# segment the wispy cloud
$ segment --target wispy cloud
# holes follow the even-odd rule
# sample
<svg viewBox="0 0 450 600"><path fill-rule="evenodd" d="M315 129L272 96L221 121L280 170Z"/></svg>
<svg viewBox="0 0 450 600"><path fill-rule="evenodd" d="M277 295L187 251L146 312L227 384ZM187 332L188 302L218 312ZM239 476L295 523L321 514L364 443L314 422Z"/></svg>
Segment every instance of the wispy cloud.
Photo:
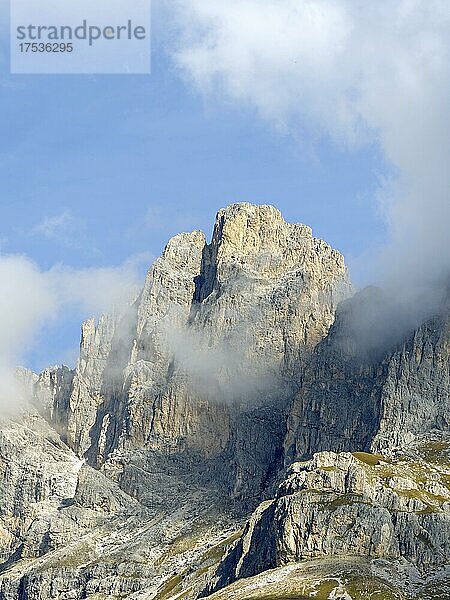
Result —
<svg viewBox="0 0 450 600"><path fill-rule="evenodd" d="M68 249L76 250L90 257L94 256L101 257L102 255L95 242L89 234L87 230L87 224L82 218L75 216L71 210L65 210L61 212L50 216L44 217L32 227L29 232L32 236L36 236L49 242Z"/></svg>
<svg viewBox="0 0 450 600"><path fill-rule="evenodd" d="M36 236L55 243L65 247L78 249L83 248L89 248L90 253L96 250L87 238L85 227L85 223L80 219L75 217L70 210L65 210L60 213L50 216L46 216L43 218L31 228L31 235Z"/></svg>
<svg viewBox="0 0 450 600"><path fill-rule="evenodd" d="M57 323L58 319L63 318L66 310L77 308L84 316L97 315L109 310L114 306L132 300L138 292L141 284L140 270L143 262L147 265L152 258L146 254L132 257L119 266L77 269L58 264L45 272L27 257L16 255L0 255L0 280L2 284L0 291L0 408L13 405L18 392L12 373L14 369L34 344L41 329L49 322Z"/></svg>
<svg viewBox="0 0 450 600"><path fill-rule="evenodd" d="M57 301L49 288L45 279L35 265L24 257L18 256L1 256L0 261L0 280L2 284L0 292L0 411L10 410L22 400L22 392L14 376L14 370L21 355L33 342L39 327L45 320L51 318L57 306Z"/></svg>
<svg viewBox="0 0 450 600"><path fill-rule="evenodd" d="M99 314L110 309L116 305L122 305L135 297L142 285L140 274L141 265L149 265L152 261L152 256L146 252L132 256L120 265L112 267L97 267L78 269L62 265L56 265L43 274L53 294L58 298L60 306L71 305L77 306L86 313Z"/></svg>
<svg viewBox="0 0 450 600"><path fill-rule="evenodd" d="M40 235L48 239L55 239L59 241L65 237L68 233L72 237L74 236L76 220L68 210L61 213L50 217L49 216L45 217L33 227L32 232L37 235Z"/></svg>

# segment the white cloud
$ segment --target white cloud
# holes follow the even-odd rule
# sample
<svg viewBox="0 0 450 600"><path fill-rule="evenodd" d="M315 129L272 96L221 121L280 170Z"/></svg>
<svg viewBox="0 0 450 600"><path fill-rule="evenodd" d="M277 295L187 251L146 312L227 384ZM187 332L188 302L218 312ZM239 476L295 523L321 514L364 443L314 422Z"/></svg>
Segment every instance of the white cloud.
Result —
<svg viewBox="0 0 450 600"><path fill-rule="evenodd" d="M12 375L14 369L33 345L42 327L48 323L64 317L65 311L75 307L87 316L96 315L109 310L115 305L131 300L137 293L140 287L139 267L144 261L147 265L151 258L144 254L133 257L116 267L107 267L79 269L58 265L47 271L43 271L27 257L16 255L0 256L0 280L2 284L0 291L0 408L4 409L13 404L17 399L19 392Z"/></svg>
<svg viewBox="0 0 450 600"><path fill-rule="evenodd" d="M0 295L0 317L1 321L0 332L0 359L4 360L7 356L18 356L25 344L30 343L36 330L36 325L49 318L56 309L58 302L48 283L46 276L30 261L26 257L12 255L0 257L0 280L2 284Z"/></svg>
<svg viewBox="0 0 450 600"><path fill-rule="evenodd" d="M91 256L94 254L98 256L100 253L87 234L86 227L86 223L81 219L77 217L69 210L65 210L57 214L44 217L30 229L29 234L36 236L70 249L75 249Z"/></svg>
<svg viewBox="0 0 450 600"><path fill-rule="evenodd" d="M233 402L248 402L255 403L267 400L270 395L274 393L279 397L282 391L279 365L269 351L266 356L257 360L248 353L249 346L255 342L252 332L236 329L223 339L219 336L210 344L201 330L179 326L174 318L163 321L157 334L161 337L162 345L170 349L178 376L184 377L184 382L188 390L195 395L206 398L214 402L220 401Z"/></svg>
<svg viewBox="0 0 450 600"><path fill-rule="evenodd" d="M396 177L387 181L381 193L391 239L385 254L385 268L391 275L417 278L419 272L436 276L449 268L450 244L447 230L450 219L450 153L448 149L448 133L450 129L450 12L447 0L379 0L375 2L361 2L357 0L212 0L181 0L172 4L172 15L177 31L177 46L172 48L172 57L185 78L203 93L254 107L260 116L279 128L288 129L296 135L306 132L313 137L328 136L344 148L375 141L379 143L387 162L396 170Z"/></svg>
<svg viewBox="0 0 450 600"><path fill-rule="evenodd" d="M119 266L113 267L97 267L81 269L76 269L62 265L57 265L44 274L53 293L59 300L60 305L75 305L87 313L99 314L117 305L122 305L135 297L142 286L139 275L139 268L143 263L148 264L152 261L149 254L143 253L132 257Z"/></svg>
<svg viewBox="0 0 450 600"><path fill-rule="evenodd" d="M33 233L40 235L48 239L59 239L63 235L74 229L74 219L69 211L65 211L57 215L50 217L49 216L45 217L37 224L33 228Z"/></svg>
<svg viewBox="0 0 450 600"><path fill-rule="evenodd" d="M20 256L2 256L0 260L0 279L1 283L0 298L0 409L5 410L18 403L22 397L22 392L15 379L13 372L17 360L32 342L37 330L37 326L45 320L50 318L56 307L55 299L49 288L45 278L35 265L25 258Z"/></svg>

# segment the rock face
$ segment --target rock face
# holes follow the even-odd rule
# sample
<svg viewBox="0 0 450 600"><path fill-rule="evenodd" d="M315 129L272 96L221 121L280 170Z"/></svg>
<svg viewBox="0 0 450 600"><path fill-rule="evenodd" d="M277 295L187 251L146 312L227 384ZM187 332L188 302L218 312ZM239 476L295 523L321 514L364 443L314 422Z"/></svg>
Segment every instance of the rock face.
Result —
<svg viewBox="0 0 450 600"><path fill-rule="evenodd" d="M64 410L58 412L57 418L62 418L67 421L65 436L68 443L79 455L83 455L90 446L91 442L89 435L95 420L98 406L105 400L102 391L104 380L107 376L106 369L118 317L107 315L103 315L96 326L94 318L82 324L82 332L79 358L68 403Z"/></svg>
<svg viewBox="0 0 450 600"><path fill-rule="evenodd" d="M419 585L420 577L415 569L404 560L371 559L355 557L336 557L297 562L263 572L255 576L241 579L207 597L213 600L283 600L315 598L321 600L365 600L378 598L384 600L440 600L448 597L450 589L448 582L438 581L431 575L428 583ZM409 585L409 581L416 581L414 585Z"/></svg>
<svg viewBox="0 0 450 600"><path fill-rule="evenodd" d="M314 597L335 598L367 598L370 590L384 589L396 577L393 599L404 593L402 569L422 581L425 572L444 568L449 562L449 464L447 434L449 423L449 304L435 316L412 326L376 288L353 295L342 255L314 236L308 226L286 223L275 207L235 204L219 212L210 244L199 230L174 236L150 269L139 297L125 310L83 324L80 355L75 371L55 366L38 375L24 370L19 374L34 402L14 419L4 420L0 429L0 598L7 600L77 600L81 598L147 600L194 599L214 590L216 598L240 597L239 579L250 576L261 578L267 569L279 569L287 597L304 594L310 564L316 582L308 588ZM352 596L338 570L347 570L361 595ZM354 581L358 569L365 572L371 583ZM290 564L297 564L295 581L290 581ZM321 573L334 580L332 588L319 577ZM395 315L387 326L385 314ZM442 576L439 592L445 598Z"/></svg>
<svg viewBox="0 0 450 600"><path fill-rule="evenodd" d="M67 498L72 498L75 493L78 472L83 462L64 445L58 435L38 414L22 414L20 422L3 421L0 430L0 457L1 493L0 509L1 513L1 555L5 566L12 557L20 557L27 553L32 556L34 552L39 552L39 547L34 547L32 543L23 541L25 534L29 534L38 521L57 511Z"/></svg>
<svg viewBox="0 0 450 600"><path fill-rule="evenodd" d="M2 422L0 437L0 472L2 485L0 491L0 598L7 600L63 600L88 598L123 598L142 593L144 597L159 597L176 573L185 573L187 579L191 575L200 587L205 583L209 569L217 563L226 548L223 538L239 526L239 521L213 498L209 490L203 490L194 484L184 489L174 477L168 489L164 491L164 481L152 482L155 489L166 493L162 508L148 508L120 489L118 485L76 456L36 411L24 411L16 420Z"/></svg>
<svg viewBox="0 0 450 600"><path fill-rule="evenodd" d="M404 326L380 290L369 288L342 303L328 335L316 348L305 370L301 386L293 402L288 421L288 429L285 441L286 463L311 456L315 451L332 450L336 452L361 450L389 452L410 442L420 435L435 430L447 431L449 427L450 399L449 358L450 320L448 307L443 306L442 313L427 320L414 329ZM399 327L399 331L394 331L395 325Z"/></svg>
<svg viewBox="0 0 450 600"><path fill-rule="evenodd" d="M66 440L68 426L69 404L69 399L73 388L74 372L63 365L60 367L56 366L45 369L33 382L31 392L47 421L52 424L58 433Z"/></svg>
<svg viewBox="0 0 450 600"><path fill-rule="evenodd" d="M449 368L450 346L450 319L447 313L430 319L415 330L406 342L385 360L382 367L385 377L380 397L380 425L371 446L376 451L385 451L394 448L401 448L415 439L418 435L435 430L448 431L450 427L450 372Z"/></svg>
<svg viewBox="0 0 450 600"><path fill-rule="evenodd" d="M282 454L286 406L305 356L326 334L332 322L337 302L351 291L342 255L313 237L309 227L287 224L274 207L235 204L218 213L211 244L200 231L175 236L149 271L143 291L136 302L122 319L103 317L96 326L92 320L84 324L80 355L67 412L67 439L71 448L91 464L108 470L113 462L116 472L130 470L120 458L134 449L144 448L155 453L192 455L205 462L205 470L216 470L232 493L243 496L250 477L257 494L277 468ZM124 472L123 481L135 476ZM145 468L139 456L137 468Z"/></svg>
<svg viewBox="0 0 450 600"><path fill-rule="evenodd" d="M357 557L398 559L402 557L411 563L420 572L427 575L447 564L450 556L450 510L449 467L438 463L433 465L408 460L386 461L383 457L365 453L339 453L323 452L315 455L312 460L302 463L293 463L274 500L262 503L251 517L241 538L219 568L218 588L239 578L252 576L272 568L319 557Z"/></svg>

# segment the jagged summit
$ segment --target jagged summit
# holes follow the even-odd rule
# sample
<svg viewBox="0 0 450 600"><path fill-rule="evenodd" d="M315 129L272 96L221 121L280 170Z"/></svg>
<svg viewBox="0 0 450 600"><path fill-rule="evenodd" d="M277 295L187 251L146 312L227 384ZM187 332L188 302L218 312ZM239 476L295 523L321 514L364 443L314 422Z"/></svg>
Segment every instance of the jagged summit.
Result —
<svg viewBox="0 0 450 600"><path fill-rule="evenodd" d="M336 297L340 294L344 297L350 293L350 286L343 256L324 242L313 237L311 228L301 224L290 224L285 221L278 209L268 205L254 205L247 203L237 203L220 210L217 214L211 242L203 247L202 260L195 300L200 303L212 292L239 280L246 279L246 285L251 285L248 279L270 280L303 270L304 277L314 278L329 277L329 283L333 282ZM327 270L329 275L323 277ZM328 284L324 280L323 287Z"/></svg>
<svg viewBox="0 0 450 600"><path fill-rule="evenodd" d="M266 245L270 247L285 236L291 238L294 242L302 237L312 238L312 229L306 225L298 224L288 224L284 219L281 212L272 205L258 205L242 202L232 204L219 210L216 217L212 240L212 244L219 244L223 241L238 244L240 250L258 252ZM250 235L246 239L246 234Z"/></svg>

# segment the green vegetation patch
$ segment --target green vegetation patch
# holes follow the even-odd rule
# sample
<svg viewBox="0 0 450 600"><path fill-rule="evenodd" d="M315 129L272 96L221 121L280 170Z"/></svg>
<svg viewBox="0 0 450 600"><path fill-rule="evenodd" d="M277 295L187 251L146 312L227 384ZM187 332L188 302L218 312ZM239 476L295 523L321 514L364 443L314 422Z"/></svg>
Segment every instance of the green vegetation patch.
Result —
<svg viewBox="0 0 450 600"><path fill-rule="evenodd" d="M429 462L440 465L444 464L448 464L450 459L450 446L449 442L445 441L434 441L432 442L428 442L418 447L419 452L427 462Z"/></svg>
<svg viewBox="0 0 450 600"><path fill-rule="evenodd" d="M173 576L169 579L164 584L157 593L156 600L165 600L169 598L173 595L178 591L181 591L182 575L178 574Z"/></svg>
<svg viewBox="0 0 450 600"><path fill-rule="evenodd" d="M372 577L355 577L346 584L345 588L353 600L406 600L407 597L402 593L376 578Z"/></svg>
<svg viewBox="0 0 450 600"><path fill-rule="evenodd" d="M298 592L292 590L288 591L281 590L277 592L273 591L269 593L265 593L264 590L253 592L248 593L243 592L242 599L269 600L309 600L313 598L317 600L328 600L331 593L335 590L339 583L336 579L328 579L314 584L302 585Z"/></svg>
<svg viewBox="0 0 450 600"><path fill-rule="evenodd" d="M370 466L374 466L379 465L381 461L386 461L385 457L381 455L373 454L365 452L353 452L352 455L359 460L364 463Z"/></svg>
<svg viewBox="0 0 450 600"><path fill-rule="evenodd" d="M347 580L345 584L341 583L336 578L331 578L315 582L299 584L297 590L295 589L274 591L254 590L248 591L242 590L242 600L310 600L314 598L316 600L329 600L333 592L339 597L339 591L345 592L351 596L352 600L410 600L403 593L393 588L377 578L370 576L355 576Z"/></svg>
<svg viewBox="0 0 450 600"><path fill-rule="evenodd" d="M216 545L210 548L204 553L202 557L202 561L204 561L212 559L217 562L222 559L228 547L231 546L242 534L244 530L240 529L232 534L227 538L223 540Z"/></svg>

